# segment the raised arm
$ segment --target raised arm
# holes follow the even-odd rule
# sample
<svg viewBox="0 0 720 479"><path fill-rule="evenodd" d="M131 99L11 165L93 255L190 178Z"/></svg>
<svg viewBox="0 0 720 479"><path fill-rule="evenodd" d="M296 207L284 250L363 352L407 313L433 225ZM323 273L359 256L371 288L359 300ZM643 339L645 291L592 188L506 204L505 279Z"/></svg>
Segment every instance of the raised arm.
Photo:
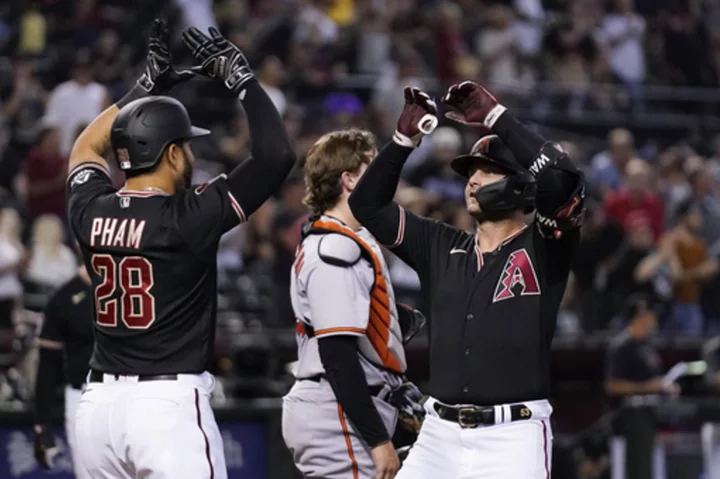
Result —
<svg viewBox="0 0 720 479"><path fill-rule="evenodd" d="M228 176L227 181L228 189L241 206L246 217L256 210L276 191L280 188L294 165L296 158L285 131L283 122L272 102L255 78L246 58L239 48L227 40L213 27L209 28L210 38L192 26L183 33L183 40L199 64L193 70L223 83L241 102L247 114L252 144L252 157L235 168Z"/></svg>
<svg viewBox="0 0 720 479"><path fill-rule="evenodd" d="M81 134L77 139L71 151L68 167L69 173L82 163L96 163L108 171L108 165L104 158L109 149L110 143L110 133L113 122L119 111L123 106L135 100L146 96L162 94L170 90L175 85L191 78L195 75L189 71L177 72L172 65L172 59L168 46L169 34L164 20L156 19L150 36L145 71L138 80L133 88L119 101L102 112Z"/></svg>
<svg viewBox="0 0 720 479"><path fill-rule="evenodd" d="M510 149L519 163L537 178L538 189L536 203L538 225L544 236L551 238L559 238L565 233L579 229L584 216L584 179L582 173L577 169L568 156L558 144L547 140L521 123L483 87L475 83L467 81L449 88L443 101L455 110L447 113L448 118L466 124L476 125L490 130L499 136Z"/></svg>
<svg viewBox="0 0 720 479"><path fill-rule="evenodd" d="M427 94L415 88L405 88L405 106L397 122L397 127L393 140L384 147L362 176L349 199L349 204L355 218L373 234L379 242L388 247L404 261L417 270L426 268L429 263L430 245L440 230L451 228L435 221L412 214L393 202L403 166L409 155L419 144L423 136L432 132L437 125L436 106Z"/></svg>

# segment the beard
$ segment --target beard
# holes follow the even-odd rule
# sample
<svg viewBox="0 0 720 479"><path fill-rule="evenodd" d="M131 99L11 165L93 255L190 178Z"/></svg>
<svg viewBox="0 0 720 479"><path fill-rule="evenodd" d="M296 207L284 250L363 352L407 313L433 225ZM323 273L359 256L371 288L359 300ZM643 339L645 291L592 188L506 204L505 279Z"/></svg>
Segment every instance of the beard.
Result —
<svg viewBox="0 0 720 479"><path fill-rule="evenodd" d="M191 186L193 174L193 166L186 156L185 152L183 152L183 163L184 163L182 176L176 180L176 186L175 184L177 190L183 190L188 188Z"/></svg>

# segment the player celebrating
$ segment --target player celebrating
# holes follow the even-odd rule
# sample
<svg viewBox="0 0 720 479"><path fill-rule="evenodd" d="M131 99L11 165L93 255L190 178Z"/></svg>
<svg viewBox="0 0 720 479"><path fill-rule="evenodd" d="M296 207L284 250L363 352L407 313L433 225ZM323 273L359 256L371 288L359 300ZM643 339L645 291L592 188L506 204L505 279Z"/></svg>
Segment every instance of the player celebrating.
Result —
<svg viewBox="0 0 720 479"><path fill-rule="evenodd" d="M418 89L405 89L406 106L398 119L395 137L380 153L355 188L349 202L354 216L377 238L419 273L435 327L430 327L430 397L424 404L427 414L420 435L397 477L405 479L452 477L495 479L520 478L549 478L551 444L549 390L550 347L560 301L564 291L573 253L578 243L584 192L582 177L559 146L526 129L482 87L469 81L450 88L443 101L455 109L447 117L467 123L484 125L496 134L480 138L469 154L453 160L452 167L467 179L466 194L467 211L476 220L476 234L469 234L452 226L411 214L392 202L403 164L423 135L423 122L437 113L434 104ZM527 228L524 216L537 208L533 224Z"/></svg>
<svg viewBox="0 0 720 479"><path fill-rule="evenodd" d="M284 400L282 425L284 438L300 471L308 478L368 478L391 479L398 470L399 461L390 439L395 429L399 408L401 421L419 426L420 392L402 376L406 368L403 346L425 322L422 314L404 307L396 307L388 270L380 248L367 230L361 227L350 211L346 200L376 153L375 141L369 132L352 129L326 134L316 142L307 154L305 172L308 194L305 201L315 214L305 226L291 274L291 298L297 320L298 354L297 381Z"/></svg>
<svg viewBox="0 0 720 479"><path fill-rule="evenodd" d="M82 266L75 277L58 289L50 299L44 313L44 320L40 336L37 341L39 356L35 392L35 456L39 465L46 469L52 469L54 457L60 453L49 427L55 407L56 388L61 382L63 370L58 366L63 365L66 384L64 397L65 403L65 426L66 436L72 458L76 458L77 451L75 441L75 417L88 369L89 360L93 350L92 317L90 278L86 269ZM78 467L75 463L73 469L77 471Z"/></svg>
<svg viewBox="0 0 720 479"><path fill-rule="evenodd" d="M291 169L295 159L276 109L256 80L242 52L213 29L209 38L192 27L182 37L201 67L194 69L224 84L242 103L248 115L253 148L253 158L207 184L188 190L194 159L189 139L210 133L191 125L186 109L174 99L157 95L193 74L173 70L167 46L167 30L157 21L150 42L146 72L124 99L104 111L79 137L72 150L69 168L69 218L94 286L96 344L91 360L87 386L78 408L76 432L81 477L100 478L227 478L222 441L209 401L215 380L210 373L216 318L216 257L220 235L244 220L278 189ZM109 142L127 181L120 191L113 189L103 157Z"/></svg>

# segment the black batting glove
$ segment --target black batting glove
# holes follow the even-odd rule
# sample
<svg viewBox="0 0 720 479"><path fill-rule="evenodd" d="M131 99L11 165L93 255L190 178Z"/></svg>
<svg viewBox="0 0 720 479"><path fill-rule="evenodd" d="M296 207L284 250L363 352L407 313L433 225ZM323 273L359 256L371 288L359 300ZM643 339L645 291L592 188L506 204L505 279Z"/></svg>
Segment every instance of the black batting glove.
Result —
<svg viewBox="0 0 720 479"><path fill-rule="evenodd" d="M424 136L431 133L438 126L437 111L437 106L430 96L426 93L416 88L405 87L404 92L405 104L397 122L396 130L392 140L397 144L407 147L417 147Z"/></svg>
<svg viewBox="0 0 720 479"><path fill-rule="evenodd" d="M194 73L188 70L178 71L172 66L172 57L169 48L169 33L168 28L164 20L160 19L155 19L150 37L149 42L145 71L142 76L138 79L138 83L148 94L159 95L169 91L173 86L193 78Z"/></svg>
<svg viewBox="0 0 720 479"><path fill-rule="evenodd" d="M245 84L254 78L254 74L245 56L239 48L223 37L215 27L209 27L210 38L193 26L183 33L183 41L190 50L194 58L199 62L198 66L193 67L193 71L220 81L231 91L242 98Z"/></svg>
<svg viewBox="0 0 720 479"><path fill-rule="evenodd" d="M52 469L55 457L60 453L59 449L52 434L46 426L42 425L36 425L34 431L34 455L37 462L42 468L47 470Z"/></svg>

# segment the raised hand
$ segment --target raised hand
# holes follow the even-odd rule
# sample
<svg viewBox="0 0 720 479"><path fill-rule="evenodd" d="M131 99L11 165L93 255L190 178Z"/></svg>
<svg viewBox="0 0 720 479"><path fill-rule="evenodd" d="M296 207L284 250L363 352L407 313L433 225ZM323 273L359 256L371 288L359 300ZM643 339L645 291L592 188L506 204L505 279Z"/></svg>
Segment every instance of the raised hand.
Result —
<svg viewBox="0 0 720 479"><path fill-rule="evenodd" d="M398 119L396 130L393 140L398 144L409 147L414 147L418 145L423 136L432 133L438 124L437 113L437 107L435 103L428 94L416 88L408 88L404 88L405 105Z"/></svg>
<svg viewBox="0 0 720 479"><path fill-rule="evenodd" d="M255 77L245 56L239 48L223 37L215 27L209 27L210 38L195 27L191 27L183 33L183 41L199 64L193 67L193 71L223 82L228 89L241 96L243 85Z"/></svg>
<svg viewBox="0 0 720 479"><path fill-rule="evenodd" d="M138 81L138 84L149 93L157 95L167 92L174 86L190 79L194 76L193 72L188 70L182 71L177 71L172 64L172 57L169 48L169 33L168 28L164 20L160 19L155 19L149 41L145 71Z"/></svg>
<svg viewBox="0 0 720 479"><path fill-rule="evenodd" d="M479 84L470 81L466 81L459 84L453 85L449 88L442 101L454 110L446 113L446 117L454 121L465 124L480 125L491 128L499 116L506 110L490 92Z"/></svg>

